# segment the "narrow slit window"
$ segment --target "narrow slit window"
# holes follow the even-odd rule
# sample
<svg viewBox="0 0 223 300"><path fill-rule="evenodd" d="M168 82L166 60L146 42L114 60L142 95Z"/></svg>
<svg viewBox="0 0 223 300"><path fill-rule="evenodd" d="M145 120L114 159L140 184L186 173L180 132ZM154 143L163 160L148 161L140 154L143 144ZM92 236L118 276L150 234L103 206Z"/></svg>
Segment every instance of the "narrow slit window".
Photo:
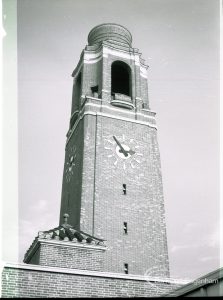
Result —
<svg viewBox="0 0 223 300"><path fill-rule="evenodd" d="M127 222L124 222L123 224L124 234L127 234L128 232L127 226Z"/></svg>
<svg viewBox="0 0 223 300"><path fill-rule="evenodd" d="M124 273L127 274L128 274L128 264L126 262L124 265Z"/></svg>
<svg viewBox="0 0 223 300"><path fill-rule="evenodd" d="M123 193L125 196L127 192L126 185L127 184L123 184Z"/></svg>

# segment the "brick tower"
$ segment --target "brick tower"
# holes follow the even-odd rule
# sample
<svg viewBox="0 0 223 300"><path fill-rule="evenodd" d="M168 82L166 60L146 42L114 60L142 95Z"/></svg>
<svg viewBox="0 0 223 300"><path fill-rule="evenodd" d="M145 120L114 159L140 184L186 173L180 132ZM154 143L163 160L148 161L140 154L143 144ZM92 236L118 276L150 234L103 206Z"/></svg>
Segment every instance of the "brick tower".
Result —
<svg viewBox="0 0 223 300"><path fill-rule="evenodd" d="M88 44L83 51L78 64L73 73L73 88L72 105L69 129L67 137L62 192L60 220L60 226L63 222L64 212L69 214L69 222L74 228L106 241L108 248L104 256L104 271L142 275L146 272L150 275L168 277L169 271L162 182L155 113L150 110L147 83L147 67L138 49L132 47L132 38L130 32L123 26L108 23L93 27L88 36Z"/></svg>
<svg viewBox="0 0 223 300"><path fill-rule="evenodd" d="M79 63L73 73L74 77L72 107L69 130L67 136L62 192L60 222L56 227L43 231L39 231L26 253L22 264L5 264L2 275L2 297L54 297L96 297L100 298L109 297L155 297L165 295L183 284L183 282L169 279L169 270L160 161L155 118L155 113L150 110L147 87L147 67L138 50L131 46L132 38L130 32L122 26L115 24L103 24L91 29L88 38L88 44L82 52Z"/></svg>

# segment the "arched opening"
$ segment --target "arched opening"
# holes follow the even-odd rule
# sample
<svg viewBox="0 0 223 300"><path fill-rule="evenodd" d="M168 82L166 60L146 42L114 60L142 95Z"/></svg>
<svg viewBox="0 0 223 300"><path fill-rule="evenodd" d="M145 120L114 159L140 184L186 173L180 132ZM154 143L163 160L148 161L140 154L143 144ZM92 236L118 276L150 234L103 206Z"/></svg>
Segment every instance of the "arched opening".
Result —
<svg viewBox="0 0 223 300"><path fill-rule="evenodd" d="M82 82L82 76L81 72L80 72L77 78L75 89L75 98L77 105L78 109L80 105L81 87Z"/></svg>
<svg viewBox="0 0 223 300"><path fill-rule="evenodd" d="M111 93L113 94L118 93L126 95L130 97L131 97L131 70L129 66L125 63L120 61L116 61L112 64L111 71Z"/></svg>
<svg viewBox="0 0 223 300"><path fill-rule="evenodd" d="M72 116L70 122L70 129L72 128L76 121L77 117L77 111L79 111L80 107L81 86L82 82L82 76L81 72L80 72L75 82L74 83L73 88L72 111Z"/></svg>

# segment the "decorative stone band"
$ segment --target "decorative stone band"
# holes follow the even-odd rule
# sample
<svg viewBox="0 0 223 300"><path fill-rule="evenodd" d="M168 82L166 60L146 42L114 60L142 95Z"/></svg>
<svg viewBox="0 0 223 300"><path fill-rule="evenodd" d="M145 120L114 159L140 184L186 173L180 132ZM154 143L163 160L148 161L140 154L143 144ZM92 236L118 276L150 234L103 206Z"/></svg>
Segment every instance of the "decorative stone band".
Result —
<svg viewBox="0 0 223 300"><path fill-rule="evenodd" d="M86 105L85 106L89 105L101 107L99 106L103 105L108 104L107 101L103 101L102 99L90 96L88 96L82 95L81 98L85 100L84 101L82 105L82 106ZM126 112L127 115L135 116L135 112L127 111L122 109L114 108L110 106L110 107L107 106L108 109L112 111L121 112ZM145 109L143 108L140 110L145 111L149 118L155 120L155 118L156 112L149 109ZM93 100L98 103L94 104L96 103L87 103L88 100ZM136 97L136 100L141 100L141 98ZM138 112L137 114L142 115L144 114ZM104 92L109 92L105 90L104 90ZM81 111L80 112L82 111L84 107L83 107Z"/></svg>
<svg viewBox="0 0 223 300"><path fill-rule="evenodd" d="M100 103L100 104L86 103L86 100L83 104L83 106L80 112L77 120L73 127L67 134L67 138L66 145L67 145L72 135L79 123L83 118L83 117L87 115L102 116L115 119L122 120L129 122L135 123L143 125L148 126L157 130L157 126L155 125L151 122L151 123L148 121L137 121L139 120L128 118L130 117L115 116L114 113L108 114L110 113L105 113L98 111L99 112L91 111L92 110L85 111L85 107L87 106L91 107L97 107L100 109L103 104L101 104L102 102L104 102L100 99L87 96L86 95L85 99L91 99L98 100ZM106 108L109 110L114 111L114 110L118 111L118 110L123 112L123 110L119 110L118 108L114 108L107 106ZM152 115L148 117L154 120L155 119L154 112L151 112ZM129 110L128 109L128 114L132 113ZM132 112L133 117L136 114ZM139 113L138 113L138 115L144 115ZM148 110L144 110L148 112L150 111Z"/></svg>
<svg viewBox="0 0 223 300"><path fill-rule="evenodd" d="M82 54L77 66L74 70L72 74L72 77L76 78L78 75L83 65L83 63L88 64L92 64L96 63L104 57L107 58L109 54L110 55L117 56L118 58L122 57L121 58L134 61L136 66L140 67L140 75L145 78L147 78L147 70L149 66L145 64L145 60L140 57L141 54L133 51L132 52L131 54L129 50L128 51L117 49L109 45L103 45L95 50L83 50Z"/></svg>
<svg viewBox="0 0 223 300"><path fill-rule="evenodd" d="M57 240L52 240L38 239L38 242L42 243L55 245L60 246L64 248L65 247L70 247L86 249L91 250L97 251L95 250L103 250L103 251L107 250L107 247L101 243L94 244L90 244L84 243L83 242L79 243L79 242L74 240L70 241L66 241L66 244L64 240L63 241Z"/></svg>
<svg viewBox="0 0 223 300"><path fill-rule="evenodd" d="M83 118L84 116L89 115L96 116L96 115L124 121L135 123L143 125L148 126L157 130L157 126L152 123L153 122L145 121L147 122L137 120L132 118L119 116L115 116L113 111L111 114L98 111L99 112L91 111L92 110L85 111L85 107L89 106L90 107L98 107L99 110L102 106L103 100L101 99L96 98L82 95L81 98L85 98L85 100L83 104L83 106L75 123L72 129L68 131L67 135L67 139L66 146L72 136L72 135L79 123ZM147 116L150 120L155 120L155 115L156 113L147 109L142 109L142 111L145 111L152 114ZM114 108L107 106L106 107L107 109L112 111L116 110L118 112L123 112L124 110L122 109ZM90 103L86 103L87 99L97 100L98 104ZM128 110L128 115L136 116L135 115L135 113ZM143 114L139 113L138 114L139 116L143 116Z"/></svg>
<svg viewBox="0 0 223 300"><path fill-rule="evenodd" d="M18 269L25 270L29 270L45 272L58 273L66 274L70 274L95 277L114 278L118 278L127 280L142 281L158 282L162 283L177 284L186 284L190 282L190 280L184 280L169 278L158 277L137 275L125 274L117 273L103 272L86 270L63 268L44 266L28 264L24 264L18 263L19 264L11 263L4 263L4 268Z"/></svg>

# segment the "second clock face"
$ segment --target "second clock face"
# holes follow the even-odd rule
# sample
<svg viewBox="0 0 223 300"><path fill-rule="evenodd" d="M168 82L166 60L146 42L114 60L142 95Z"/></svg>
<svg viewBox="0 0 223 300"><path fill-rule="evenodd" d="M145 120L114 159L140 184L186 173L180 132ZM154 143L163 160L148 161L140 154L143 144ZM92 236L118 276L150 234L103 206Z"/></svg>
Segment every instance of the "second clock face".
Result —
<svg viewBox="0 0 223 300"><path fill-rule="evenodd" d="M69 150L68 158L66 164L66 172L65 170L66 178L67 182L69 182L73 174L73 168L75 167L76 163L76 156L77 156L76 152L76 148L75 146L71 146Z"/></svg>
<svg viewBox="0 0 223 300"><path fill-rule="evenodd" d="M107 152L107 156L109 160L110 158L115 167L116 166L122 165L120 166L126 171L129 167L133 169L138 167L142 161L143 154L142 153L142 146L140 146L138 142L132 138L128 138L127 136L123 134L122 136L112 135L105 138L104 142L105 146L104 147Z"/></svg>

